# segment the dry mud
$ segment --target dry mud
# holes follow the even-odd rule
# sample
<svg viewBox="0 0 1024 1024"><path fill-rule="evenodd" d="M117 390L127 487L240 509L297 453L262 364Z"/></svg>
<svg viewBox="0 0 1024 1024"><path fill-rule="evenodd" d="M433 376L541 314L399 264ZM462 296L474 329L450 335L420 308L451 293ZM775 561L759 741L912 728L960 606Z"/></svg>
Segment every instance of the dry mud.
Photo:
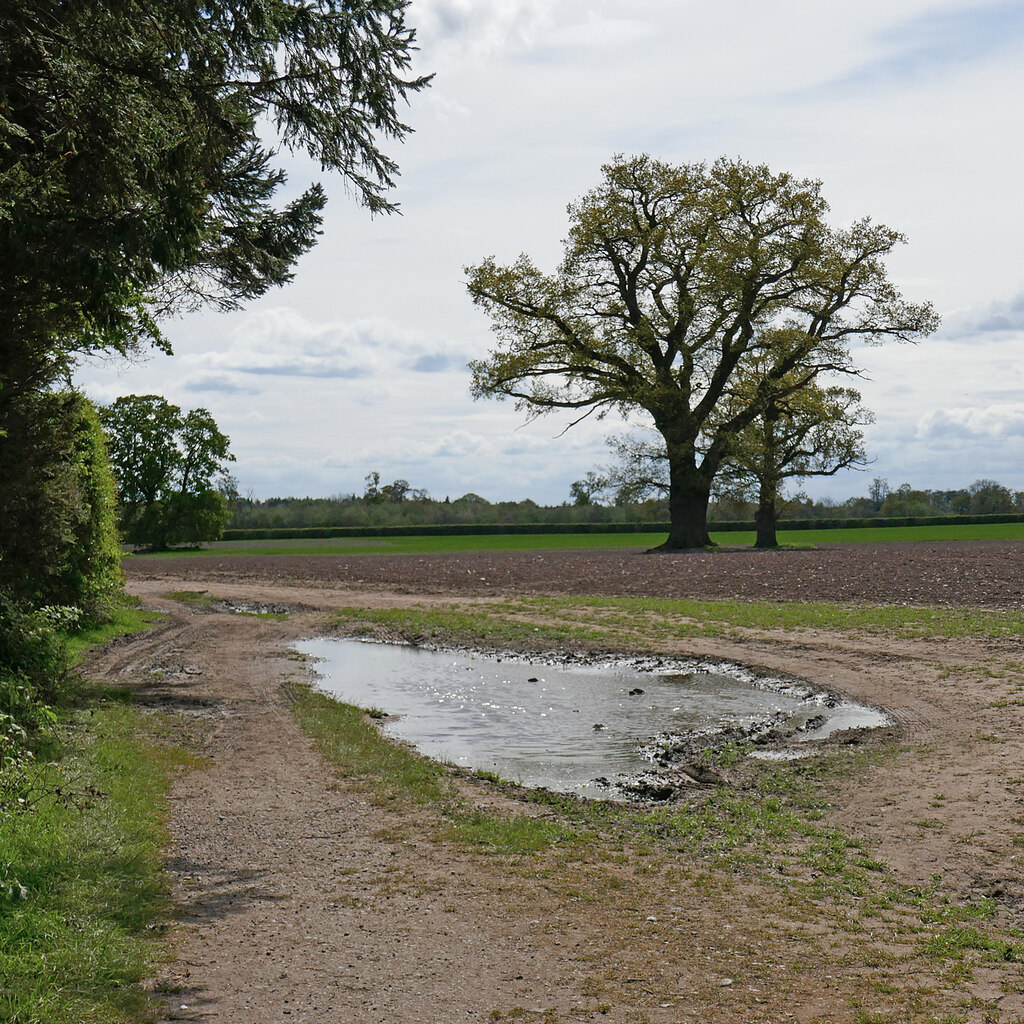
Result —
<svg viewBox="0 0 1024 1024"><path fill-rule="evenodd" d="M403 605L525 593L617 594L1020 606L1024 584L1021 547L1005 544L848 546L816 551L648 556L630 552L407 557L134 559L129 562L129 589L170 617L151 633L115 644L96 656L93 673L134 686L143 705L174 709L198 724L207 765L178 779L171 800L169 867L178 908L175 960L155 982L168 1021L297 1022L613 1021L618 1022L949 1020L1014 1022L1024 1019L1021 967L977 964L966 978L955 962L923 961L880 919L849 922L857 907L809 907L751 875L725 880L692 864L683 873L653 859L608 857L597 865L543 857L518 864L433 838L427 813L382 807L320 760L287 709L289 683L306 678L306 667L287 656L288 641L320 632L331 609ZM723 658L805 678L892 712L898 723L888 751L838 787L828 816L908 885L938 884L957 901L991 900L1000 928L1024 928L1024 674L1021 639L907 639L825 630L736 634L726 641L695 639L664 644L663 653ZM229 601L279 604L293 610L284 622L186 607L163 596L187 588Z"/></svg>

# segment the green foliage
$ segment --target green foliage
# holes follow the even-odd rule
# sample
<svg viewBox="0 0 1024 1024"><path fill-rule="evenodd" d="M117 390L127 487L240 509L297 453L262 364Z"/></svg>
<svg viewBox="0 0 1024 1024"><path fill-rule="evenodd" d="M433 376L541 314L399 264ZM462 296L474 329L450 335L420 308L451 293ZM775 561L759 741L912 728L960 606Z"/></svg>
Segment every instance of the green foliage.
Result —
<svg viewBox="0 0 1024 1024"><path fill-rule="evenodd" d="M33 609L17 602L8 594L0 592L0 672L5 677L31 688L40 699L52 702L66 697L71 664L68 655L64 638L66 632L77 624L78 616L74 609L55 607Z"/></svg>
<svg viewBox="0 0 1024 1024"><path fill-rule="evenodd" d="M78 609L65 606L47 606L36 608L0 589L0 819L9 814L33 808L41 800L53 796L46 766L38 763L37 754L50 748L59 714L80 695L80 682L72 666L88 645L145 627L149 620L128 602L109 606L102 625L94 619L83 622Z"/></svg>
<svg viewBox="0 0 1024 1024"><path fill-rule="evenodd" d="M52 607L34 610L0 590L0 819L30 807L34 793L44 792L37 785L38 768L35 764L35 752L48 737L56 719L53 703L66 699L72 685L69 656L61 632L76 623L77 615L74 609Z"/></svg>
<svg viewBox="0 0 1024 1024"><path fill-rule="evenodd" d="M706 517L711 484L738 437L769 405L827 373L856 373L849 348L854 341L910 340L931 332L938 322L931 306L906 303L887 279L883 260L902 239L898 232L864 219L843 230L828 227L819 184L732 159L675 167L643 156L617 159L603 168L603 183L569 207L570 227L563 261L554 275L543 274L525 255L508 267L489 259L467 270L470 295L490 318L499 343L487 358L471 363L475 397L510 397L534 415L560 409L646 413L663 439L668 466L671 529L666 548L707 546Z"/></svg>
<svg viewBox="0 0 1024 1024"><path fill-rule="evenodd" d="M0 441L0 477L6 484L0 491L0 587L36 605L73 605L92 617L99 614L121 585L120 551L115 520L114 486L95 409L83 396L74 392L29 393L7 406L9 435Z"/></svg>
<svg viewBox="0 0 1024 1024"><path fill-rule="evenodd" d="M119 593L122 581L121 567L121 551L116 519L117 507L116 485L107 455L106 440L97 411L91 403L82 401L78 435L80 442L77 446L79 475L83 492L83 505L89 512L76 539L76 553L72 561L76 590L81 596L75 604L83 608L88 616L95 617L97 609L107 610L105 606Z"/></svg>
<svg viewBox="0 0 1024 1024"><path fill-rule="evenodd" d="M229 438L220 431L208 410L200 408L183 415L180 408L155 395L128 395L99 410L109 441L111 459L119 484L123 528L128 542L160 549L179 544L193 544L218 539L230 515L226 497L213 488L213 478L235 459L229 451Z"/></svg>
<svg viewBox="0 0 1024 1024"><path fill-rule="evenodd" d="M397 117L398 104L427 83L407 76L414 35L404 24L405 0L373 0L357 4L326 0L297 5L286 0L245 0L216 6L169 0L154 7L134 0L103 0L54 8L51 0L25 0L4 6L0 24L0 265L8 269L0 281L0 378L7 399L46 386L68 367L76 352L112 349L125 353L151 341L166 348L153 317L174 308L208 301L227 308L290 279L293 264L317 239L325 193L316 184L279 209L273 203L286 178L260 137L272 123L287 149L305 151L327 169L341 172L371 211L393 209L385 194L398 172L394 161L379 149L378 139L401 138L411 129Z"/></svg>
<svg viewBox="0 0 1024 1024"><path fill-rule="evenodd" d="M0 818L0 1020L60 1024L135 1022L151 1008L148 996L137 983L153 974L156 950L152 944L167 904L162 865L164 798L171 774L185 760L182 753L156 736L157 716L139 714L128 707L108 703L99 705L75 734L73 743L58 762L39 766L35 783L42 794L29 813Z"/></svg>

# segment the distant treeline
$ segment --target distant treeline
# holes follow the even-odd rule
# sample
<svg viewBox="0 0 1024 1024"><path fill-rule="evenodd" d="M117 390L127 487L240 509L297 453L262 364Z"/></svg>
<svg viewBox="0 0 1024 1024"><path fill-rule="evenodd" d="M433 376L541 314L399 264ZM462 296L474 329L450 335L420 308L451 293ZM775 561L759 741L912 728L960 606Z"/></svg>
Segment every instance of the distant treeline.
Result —
<svg viewBox="0 0 1024 1024"><path fill-rule="evenodd" d="M378 474L370 474L364 495L339 495L327 498L271 498L260 501L240 496L232 485L227 494L233 513L228 529L298 529L337 527L373 527L542 524L664 524L669 519L666 500L657 499L627 504L601 504L575 489L576 500L552 506L542 506L531 500L491 502L472 492L454 500L430 498L425 491L414 489L401 479L381 487ZM801 493L781 503L780 521L952 516L983 516L1024 512L1024 491L1014 492L992 480L979 480L965 488L954 490L914 490L908 483L891 490L886 481L875 478L866 497L852 497L841 503L827 499L814 501ZM752 523L756 504L730 495L711 503L708 522Z"/></svg>

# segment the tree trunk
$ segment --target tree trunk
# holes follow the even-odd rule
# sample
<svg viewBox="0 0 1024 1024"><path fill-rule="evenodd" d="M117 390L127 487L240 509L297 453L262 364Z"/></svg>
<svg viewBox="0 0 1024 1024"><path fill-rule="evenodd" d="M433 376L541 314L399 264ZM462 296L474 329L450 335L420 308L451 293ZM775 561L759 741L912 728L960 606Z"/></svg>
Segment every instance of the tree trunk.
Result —
<svg viewBox="0 0 1024 1024"><path fill-rule="evenodd" d="M769 549L778 547L777 534L777 515L776 498L778 487L776 482L762 479L759 491L759 504L755 514L756 539L754 547L758 549Z"/></svg>
<svg viewBox="0 0 1024 1024"><path fill-rule="evenodd" d="M713 547L707 527L707 518L711 481L692 464L687 465L686 460L676 460L669 457L669 473L670 479L669 498L670 531L668 539L653 551L671 551Z"/></svg>

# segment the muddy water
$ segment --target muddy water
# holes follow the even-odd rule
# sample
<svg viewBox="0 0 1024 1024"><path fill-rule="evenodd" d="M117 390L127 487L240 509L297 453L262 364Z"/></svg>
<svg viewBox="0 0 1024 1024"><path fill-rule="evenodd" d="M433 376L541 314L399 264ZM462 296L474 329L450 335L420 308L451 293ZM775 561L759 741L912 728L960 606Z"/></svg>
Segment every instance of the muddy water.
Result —
<svg viewBox="0 0 1024 1024"><path fill-rule="evenodd" d="M658 744L653 738L739 726L753 736L770 728L792 730L795 742L821 737L837 729L886 724L886 717L876 710L828 698L792 681L754 677L737 666L627 663L554 664L355 640L319 639L297 643L299 651L319 660L320 689L343 701L387 712L384 732L410 742L429 757L492 772L525 785L600 797L618 794L618 782L649 770Z"/></svg>

